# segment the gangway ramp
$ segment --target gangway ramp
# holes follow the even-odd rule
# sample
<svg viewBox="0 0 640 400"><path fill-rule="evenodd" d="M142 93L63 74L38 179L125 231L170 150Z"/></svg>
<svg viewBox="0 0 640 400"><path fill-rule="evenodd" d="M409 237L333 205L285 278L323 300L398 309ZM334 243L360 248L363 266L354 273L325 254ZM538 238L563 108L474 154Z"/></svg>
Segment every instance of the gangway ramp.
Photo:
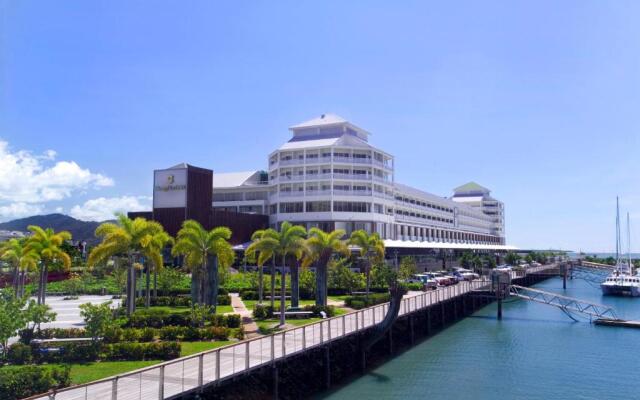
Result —
<svg viewBox="0 0 640 400"><path fill-rule="evenodd" d="M547 292L539 289L534 289L516 285L510 285L510 295L518 297L526 300L557 307L566 313L571 316L572 312L584 315L590 318L605 319L618 319L613 308L608 306L589 302L578 299L560 295L551 292Z"/></svg>

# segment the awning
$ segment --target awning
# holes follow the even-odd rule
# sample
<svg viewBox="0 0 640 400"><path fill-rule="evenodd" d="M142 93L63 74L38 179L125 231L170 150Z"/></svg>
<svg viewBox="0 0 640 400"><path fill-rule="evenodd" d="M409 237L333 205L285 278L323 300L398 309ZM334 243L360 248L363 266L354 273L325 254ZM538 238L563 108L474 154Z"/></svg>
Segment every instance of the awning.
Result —
<svg viewBox="0 0 640 400"><path fill-rule="evenodd" d="M405 248L428 249L449 249L472 250L510 251L520 250L517 247L508 245L484 244L459 243L441 242L415 241L392 240L384 240L385 248Z"/></svg>

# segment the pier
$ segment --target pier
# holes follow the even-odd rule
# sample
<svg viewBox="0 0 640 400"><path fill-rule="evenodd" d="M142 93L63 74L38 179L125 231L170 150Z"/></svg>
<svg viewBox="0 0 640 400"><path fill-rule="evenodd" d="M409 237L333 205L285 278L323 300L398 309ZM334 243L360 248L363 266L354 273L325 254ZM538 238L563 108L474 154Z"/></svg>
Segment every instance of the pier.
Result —
<svg viewBox="0 0 640 400"><path fill-rule="evenodd" d="M216 392L235 392L250 389L240 382L255 385L255 390L270 391L270 397L297 397L290 394L284 395L280 381L297 372L290 365L297 365L299 370L306 368L319 368L313 372L323 371L318 380L321 387L329 387L335 374L334 366L341 366L340 362L351 363L361 351L361 342L370 330L383 320L390 306L386 303L307 325L244 341L194 355L180 358L131 372L93 382L64 389L29 398L47 400L78 400L82 399L115 400L168 399L194 396L199 394L207 398L217 398ZM435 330L466 316L496 299L490 293L491 281L484 279L464 282L430 291L405 295L401 302L399 315L393 328L378 347L382 346L386 351L393 352L394 343L413 343L416 337L432 334ZM511 272L514 282L524 285L534 284L549 277L545 272L556 266L543 266L528 269L526 274L522 272ZM345 351L336 351L342 345Z"/></svg>

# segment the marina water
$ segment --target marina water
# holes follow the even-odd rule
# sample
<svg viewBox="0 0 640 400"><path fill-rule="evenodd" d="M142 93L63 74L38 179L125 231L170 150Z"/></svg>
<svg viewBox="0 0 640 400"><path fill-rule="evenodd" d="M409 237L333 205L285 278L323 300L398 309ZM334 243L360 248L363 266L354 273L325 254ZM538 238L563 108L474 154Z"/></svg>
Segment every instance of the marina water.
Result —
<svg viewBox="0 0 640 400"><path fill-rule="evenodd" d="M318 398L336 400L360 398L393 399L417 398L440 399L618 399L640 399L640 329L597 326L579 316L580 322L574 322L560 310L554 307L522 300L510 300L505 303L503 321L496 320L496 303L491 304L471 316L449 327L359 378ZM580 280L569 280L565 292L560 278L553 278L534 286L541 289L593 302L612 306L620 318L640 320L640 298L602 297L599 285Z"/></svg>

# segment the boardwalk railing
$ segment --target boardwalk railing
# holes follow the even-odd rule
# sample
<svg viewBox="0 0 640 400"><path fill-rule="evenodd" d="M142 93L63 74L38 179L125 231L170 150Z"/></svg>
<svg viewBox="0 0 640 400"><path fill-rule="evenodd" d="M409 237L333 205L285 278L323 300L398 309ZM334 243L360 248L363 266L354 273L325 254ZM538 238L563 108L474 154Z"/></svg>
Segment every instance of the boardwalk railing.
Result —
<svg viewBox="0 0 640 400"><path fill-rule="evenodd" d="M339 316L226 346L170 361L116 376L32 397L29 399L82 400L122 400L165 399L184 394L266 365L272 364L287 357L369 328L381 321L386 314L389 304L385 303ZM418 294L405 296L402 301L399 315L406 315L475 290L487 290L490 286L490 281L484 279L465 282L431 291ZM545 266L528 269L530 273L540 272ZM511 276L517 277L514 271Z"/></svg>

